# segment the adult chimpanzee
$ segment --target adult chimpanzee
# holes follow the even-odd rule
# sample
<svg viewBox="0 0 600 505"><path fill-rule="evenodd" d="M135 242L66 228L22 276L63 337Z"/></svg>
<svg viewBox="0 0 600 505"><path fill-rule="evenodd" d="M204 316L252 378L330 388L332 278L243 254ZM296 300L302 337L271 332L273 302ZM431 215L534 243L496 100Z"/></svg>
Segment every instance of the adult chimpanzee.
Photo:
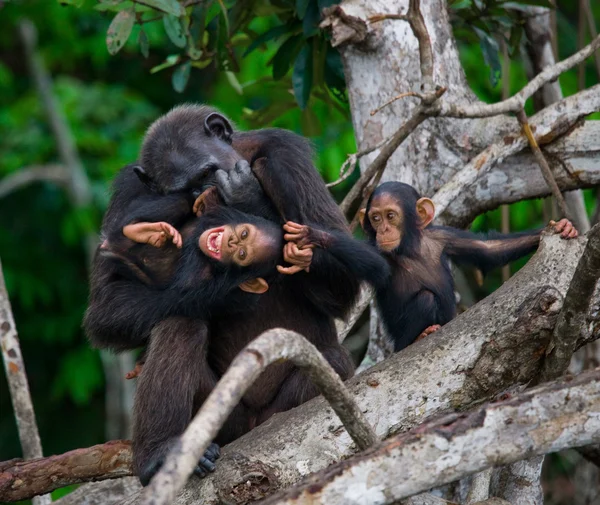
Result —
<svg viewBox="0 0 600 505"><path fill-rule="evenodd" d="M184 431L195 412L213 388L218 377L211 368L209 357L209 333L207 321L213 308L223 301L225 296L239 286L243 291L260 294L268 290L267 279L277 273L275 267L282 254L282 232L279 226L269 221L228 208L222 207L208 211L182 228L184 242L182 250L172 244L159 251L148 245L139 245L124 237L106 243L99 253L105 260L115 263L115 271L122 274L121 280L106 284L112 296L103 300L111 305L102 308L113 312L115 318L107 322L94 319L99 313L91 303L86 322L88 333L92 338L102 325L113 324L124 316L136 318L138 327L153 326L160 322L181 329L181 333L158 334L157 339L151 339L148 360L140 379L135 399L133 444L134 464L143 484L147 484L162 462L172 441ZM214 461L219 453L217 444L213 443L194 471L201 476L214 469ZM258 299L238 297L237 302L249 310ZM168 398L158 393L164 388L172 392ZM164 337L176 341L174 346L164 343ZM144 231L138 232L137 238L144 242Z"/></svg>
<svg viewBox="0 0 600 505"><path fill-rule="evenodd" d="M392 269L391 282L383 289L378 289L376 294L383 321L394 342L395 351L399 351L415 341L420 336L425 336L449 321L455 316L454 285L448 258L460 264L472 264L484 272L493 268L504 265L535 250L539 243L541 230L503 235L499 234L479 235L453 228L431 225L436 210L431 199L421 197L412 186L397 182L388 182L378 186L361 212L363 228L369 240L388 261ZM567 219L557 222L550 221L553 231L566 239L577 237L577 231Z"/></svg>
<svg viewBox="0 0 600 505"><path fill-rule="evenodd" d="M198 163L197 159L206 160L217 141L227 145L227 128L217 128L208 120L212 111L204 107L186 106L167 115L174 128L151 128L145 142L152 159L169 161L144 167L143 183L131 166L124 169L115 182L115 193L103 224L104 235L108 238L121 235L126 224L165 221L173 206L176 216L189 214L196 192L218 183L220 193L228 204L265 215L281 223L288 218L300 223L309 222L325 229L347 233L346 222L311 161L312 151L307 141L290 132L275 129L231 133L232 146L245 161L252 163L254 175L243 162L230 167L236 159L223 155L223 160ZM315 345L344 380L352 375L353 367L347 353L338 343L333 318L344 316L358 293L359 281L341 261L317 249L312 256L310 271L279 279L258 301L251 311L230 315L236 304L232 302L210 318L209 360L216 377L220 377L240 350L252 339L270 328L283 327L300 332ZM278 412L294 407L316 395L318 391L301 372L287 362L271 366L250 389L219 434L216 441L221 444L233 440ZM115 318L110 300L120 274L99 255L95 262L91 290L92 305L85 319L103 323L102 331L90 337L96 345L119 350L138 347L147 341L151 326L133 316L136 308L126 303L121 310L122 317ZM151 367L153 377L173 376L173 370L192 370L190 376L199 372L194 335L199 331L193 319L171 318L156 325L139 386L141 392L145 374ZM170 403L184 402L187 391L168 380L156 380L150 393L157 398L169 399ZM307 252L289 246L284 252L285 260L304 269ZM158 468L164 451L161 445L152 450L143 466L147 468ZM181 174L172 185L159 183L164 172ZM159 431L172 420L168 415L161 420L154 419L154 430ZM168 138L178 136L183 131L184 143L171 139L177 146L174 156ZM164 147L153 151L148 144ZM173 226L180 226L174 219L167 221ZM144 206L144 212L138 212L138 206Z"/></svg>

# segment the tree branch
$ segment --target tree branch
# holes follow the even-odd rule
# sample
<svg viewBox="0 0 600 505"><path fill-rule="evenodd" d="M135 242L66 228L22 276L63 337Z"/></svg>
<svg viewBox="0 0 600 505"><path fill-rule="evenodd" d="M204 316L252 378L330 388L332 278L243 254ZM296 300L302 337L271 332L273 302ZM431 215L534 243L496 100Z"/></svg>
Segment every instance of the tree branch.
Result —
<svg viewBox="0 0 600 505"><path fill-rule="evenodd" d="M19 459L0 462L0 501L15 501L28 499L34 496L49 493L54 490L69 485L92 481L104 480L133 475L131 445L129 441L117 440L87 448L77 449L60 455L26 460Z"/></svg>
<svg viewBox="0 0 600 505"><path fill-rule="evenodd" d="M143 494L142 502L151 505L171 503L179 489L184 485L200 458L223 424L248 389L269 365L283 359L291 360L296 366L305 371L331 405L359 449L363 450L377 441L377 437L352 397L337 374L314 346L298 333L282 329L274 329L266 332L251 342L233 361L190 424L182 436L181 441L170 453L161 469L153 478Z"/></svg>
<svg viewBox="0 0 600 505"><path fill-rule="evenodd" d="M567 369L578 340L584 331L585 327L585 316L589 308L591 298L596 288L597 283L600 278L600 224L596 224L587 234L588 241L582 256L579 261L571 283L565 297L564 304L553 332L551 341L546 353L540 378L542 382L554 379L562 375Z"/></svg>
<svg viewBox="0 0 600 505"><path fill-rule="evenodd" d="M438 115L446 117L467 118L488 117L511 112L516 113L524 107L526 100L542 87L543 85L556 79L563 73L577 65L586 59L596 51L600 46L600 36L598 36L587 46L568 58L554 65L547 67L525 86L522 90L512 97L504 101L494 104L487 104L481 103L460 105L444 101L439 104L439 108Z"/></svg>
<svg viewBox="0 0 600 505"><path fill-rule="evenodd" d="M499 404L490 404L465 414L452 414L422 425L410 432L393 437L364 452L305 479L301 484L263 501L263 505L287 505L308 503L315 505L359 504L373 502L387 504L496 465L508 464L536 454L542 454L600 441L600 420L596 414L600 408L600 369L569 380L550 383Z"/></svg>
<svg viewBox="0 0 600 505"><path fill-rule="evenodd" d="M113 479L105 481L95 482L83 485L60 499L52 503L52 505L105 505L109 504L114 505L121 502L124 498L133 494L141 489L141 485L137 477L124 477L126 478Z"/></svg>
<svg viewBox="0 0 600 505"><path fill-rule="evenodd" d="M24 458L29 459L41 457L43 453L23 360L14 319L3 274L2 266L0 261L0 346L13 407L20 441ZM45 505L51 502L50 496L39 496L34 501L34 505Z"/></svg>
<svg viewBox="0 0 600 505"><path fill-rule="evenodd" d="M48 165L24 167L15 172L8 175L0 181L0 199L23 187L36 182L52 182L61 185L66 185L69 180L69 175L64 166L56 164L48 164Z"/></svg>
<svg viewBox="0 0 600 505"><path fill-rule="evenodd" d="M363 283L357 300L350 312L345 321L337 320L336 323L336 328L338 335L338 340L341 344L346 337L354 325L369 305L374 295L374 289L365 283Z"/></svg>
<svg viewBox="0 0 600 505"><path fill-rule="evenodd" d="M529 124L527 117L523 109L521 109L516 115L535 158L540 168L542 174L546 182L549 186L563 216L572 219L569 212L564 198L554 178L551 170L537 142Z"/></svg>
<svg viewBox="0 0 600 505"><path fill-rule="evenodd" d="M541 111L532 117L530 123L537 142L542 145L552 142L575 126L579 120L587 115L600 109L600 84L555 103ZM523 150L528 144L527 140L523 134L516 136L508 136L485 149L475 157L447 183L439 190L433 198L436 205L437 216L441 216L454 201L459 198L461 193L489 171L498 162Z"/></svg>

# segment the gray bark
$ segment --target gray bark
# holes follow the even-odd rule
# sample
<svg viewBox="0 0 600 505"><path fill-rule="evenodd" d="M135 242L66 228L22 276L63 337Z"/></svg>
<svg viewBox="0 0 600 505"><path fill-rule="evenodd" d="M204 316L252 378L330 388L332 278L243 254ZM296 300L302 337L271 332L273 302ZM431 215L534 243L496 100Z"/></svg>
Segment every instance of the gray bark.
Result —
<svg viewBox="0 0 600 505"><path fill-rule="evenodd" d="M582 444L589 444L600 441L600 370L594 370L570 380L548 383L507 401L478 408L467 414L451 414L385 441L364 452L305 479L301 484L269 498L262 503L266 505L361 505L367 503L386 505L436 486L445 484L495 465L511 463L533 455L541 455ZM510 503L520 505L527 504L517 494Z"/></svg>

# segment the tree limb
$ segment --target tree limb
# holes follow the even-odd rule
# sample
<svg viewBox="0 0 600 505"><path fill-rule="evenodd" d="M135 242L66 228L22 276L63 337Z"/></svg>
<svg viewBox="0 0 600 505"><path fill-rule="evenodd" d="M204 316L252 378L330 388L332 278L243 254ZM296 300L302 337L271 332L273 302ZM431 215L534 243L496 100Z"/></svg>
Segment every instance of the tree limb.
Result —
<svg viewBox="0 0 600 505"><path fill-rule="evenodd" d="M21 188L35 182L52 182L61 185L67 185L70 176L64 166L56 164L49 164L47 165L24 167L15 172L8 175L0 181L0 199Z"/></svg>
<svg viewBox="0 0 600 505"><path fill-rule="evenodd" d="M52 503L52 505L105 505L109 504L114 505L121 502L123 498L131 495L141 489L141 485L137 477L126 477L124 478L114 479L86 484L81 486L74 491L68 494L62 498Z"/></svg>
<svg viewBox="0 0 600 505"><path fill-rule="evenodd" d="M600 109L600 84L555 103L541 111L532 117L530 123L537 142L542 145L548 144L567 132L571 128L575 126L579 120L587 115ZM433 199L436 204L437 216L441 216L455 199L459 198L461 192L474 183L494 166L498 162L523 150L528 144L526 137L522 135L508 136L485 149L474 158L434 195Z"/></svg>
<svg viewBox="0 0 600 505"><path fill-rule="evenodd" d="M24 458L28 459L41 457L43 453L24 364L17 333L16 327L4 278L1 262L0 263L0 346L5 370L22 450ZM50 496L41 496L34 499L34 505L45 505L51 502Z"/></svg>
<svg viewBox="0 0 600 505"><path fill-rule="evenodd" d="M596 224L587 234L588 241L582 256L579 261L571 283L565 297L564 304L553 332L551 341L546 353L540 377L540 381L544 382L561 376L567 369L578 340L585 329L585 317L590 305L590 301L600 277L600 224Z"/></svg>
<svg viewBox="0 0 600 505"><path fill-rule="evenodd" d="M462 118L473 118L493 116L511 112L515 113L522 109L527 99L540 89L543 85L556 79L563 73L577 65L586 59L596 51L600 46L600 36L598 36L587 46L568 58L564 60L546 68L525 86L522 90L512 97L504 101L493 104L489 104L479 103L462 105L443 101L439 103L439 116Z"/></svg>
<svg viewBox="0 0 600 505"><path fill-rule="evenodd" d="M512 399L498 404L490 404L465 414L451 414L385 441L376 446L307 478L300 484L260 502L265 505L290 505L311 504L342 505L362 504L375 501L383 505L449 482L496 465L508 464L536 454L544 454L579 445L585 445L600 441L600 419L597 414L600 408L600 370L584 373L573 379L546 384Z"/></svg>
<svg viewBox="0 0 600 505"><path fill-rule="evenodd" d="M59 455L42 458L23 460L19 459L0 462L0 501L15 501L28 499L34 496L49 493L56 489L69 485L98 480L104 480L133 475L132 470L132 462L131 443L127 441L117 440L87 448L78 449Z"/></svg>
<svg viewBox="0 0 600 505"><path fill-rule="evenodd" d="M202 455L236 405L240 402L246 391L270 364L285 359L292 361L296 366L305 371L334 409L359 449L363 450L377 441L377 437L352 397L337 374L314 346L299 334L289 330L279 329L271 329L259 336L238 354L181 437L181 441L168 455L164 464L143 493L142 503L151 505L171 503L179 490L185 483Z"/></svg>

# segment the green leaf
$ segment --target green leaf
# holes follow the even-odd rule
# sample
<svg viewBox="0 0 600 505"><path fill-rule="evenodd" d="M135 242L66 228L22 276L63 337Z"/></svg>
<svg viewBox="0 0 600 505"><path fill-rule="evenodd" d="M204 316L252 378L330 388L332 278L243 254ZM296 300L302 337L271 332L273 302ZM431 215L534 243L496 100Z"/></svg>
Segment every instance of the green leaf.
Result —
<svg viewBox="0 0 600 505"><path fill-rule="evenodd" d="M471 0L453 0L455 1L451 2L450 7L454 10L460 10L469 8L471 5Z"/></svg>
<svg viewBox="0 0 600 505"><path fill-rule="evenodd" d="M301 109L304 110L308 103L312 86L313 70L313 55L311 43L307 43L301 50L295 62L292 77L292 82L294 95Z"/></svg>
<svg viewBox="0 0 600 505"><path fill-rule="evenodd" d="M324 76L325 82L329 88L341 93L345 90L345 76L341 57L338 50L332 47L328 43L327 48L325 63Z"/></svg>
<svg viewBox="0 0 600 505"><path fill-rule="evenodd" d="M106 40L108 50L111 55L115 55L124 45L128 39L131 33L135 20L135 14L133 8L119 12L115 17L108 28Z"/></svg>
<svg viewBox="0 0 600 505"><path fill-rule="evenodd" d="M83 4L85 0L59 0L59 3L62 5L72 5L76 7L81 7Z"/></svg>
<svg viewBox="0 0 600 505"><path fill-rule="evenodd" d="M280 79L285 76L301 49L304 42L303 36L299 34L290 37L283 43L274 56L272 61L273 63L273 78L276 80Z"/></svg>
<svg viewBox="0 0 600 505"><path fill-rule="evenodd" d="M167 57L167 59L163 63L156 66L151 69L150 72L152 74L173 66L177 64L180 60L180 56L178 55L171 55Z"/></svg>
<svg viewBox="0 0 600 505"><path fill-rule="evenodd" d="M147 35L143 28L141 28L139 34L138 38L138 42L140 47L140 50L144 58L148 58L149 54L149 43Z"/></svg>
<svg viewBox="0 0 600 505"><path fill-rule="evenodd" d="M172 15L163 15L163 22L165 30L169 38L177 47L184 48L186 45L186 39L180 18Z"/></svg>
<svg viewBox="0 0 600 505"><path fill-rule="evenodd" d="M94 9L103 12L109 11L114 12L119 12L133 7L133 2L128 0L125 1L121 0L113 0L109 1L104 1L101 3L94 6Z"/></svg>
<svg viewBox="0 0 600 505"><path fill-rule="evenodd" d="M318 6L315 2L311 2L308 6L306 13L303 19L303 30L305 38L309 38L314 35L318 32L318 24L320 20L320 14Z"/></svg>
<svg viewBox="0 0 600 505"><path fill-rule="evenodd" d="M239 95L243 95L243 89L238 80L234 72L228 71L226 71L225 74L227 79L229 83L232 87Z"/></svg>
<svg viewBox="0 0 600 505"><path fill-rule="evenodd" d="M319 13L322 14L323 9L330 7L333 5L340 3L340 1L338 0L318 0L318 5Z"/></svg>
<svg viewBox="0 0 600 505"><path fill-rule="evenodd" d="M185 13L183 8L177 0L135 0L140 4L144 5L178 17Z"/></svg>
<svg viewBox="0 0 600 505"><path fill-rule="evenodd" d="M499 53L499 48L497 42L490 36L482 30L476 27L472 27L480 39L480 44L485 62L490 68L490 80L492 87L496 86L501 75L501 63Z"/></svg>
<svg viewBox="0 0 600 505"><path fill-rule="evenodd" d="M303 19L306 13L310 0L296 0L296 11L299 19Z"/></svg>
<svg viewBox="0 0 600 505"><path fill-rule="evenodd" d="M189 80L191 68L191 62L188 61L179 66L174 72L172 76L172 83L174 90L180 93L184 91L186 87Z"/></svg>
<svg viewBox="0 0 600 505"><path fill-rule="evenodd" d="M209 59L197 61L193 61L191 65L195 68L203 69L207 67L211 64L213 60L209 58Z"/></svg>
<svg viewBox="0 0 600 505"><path fill-rule="evenodd" d="M290 31L291 26L289 23L284 25L280 25L273 28L264 33L259 36L254 40L243 54L244 58L253 51L262 45L270 40L275 39L282 36L286 34Z"/></svg>

